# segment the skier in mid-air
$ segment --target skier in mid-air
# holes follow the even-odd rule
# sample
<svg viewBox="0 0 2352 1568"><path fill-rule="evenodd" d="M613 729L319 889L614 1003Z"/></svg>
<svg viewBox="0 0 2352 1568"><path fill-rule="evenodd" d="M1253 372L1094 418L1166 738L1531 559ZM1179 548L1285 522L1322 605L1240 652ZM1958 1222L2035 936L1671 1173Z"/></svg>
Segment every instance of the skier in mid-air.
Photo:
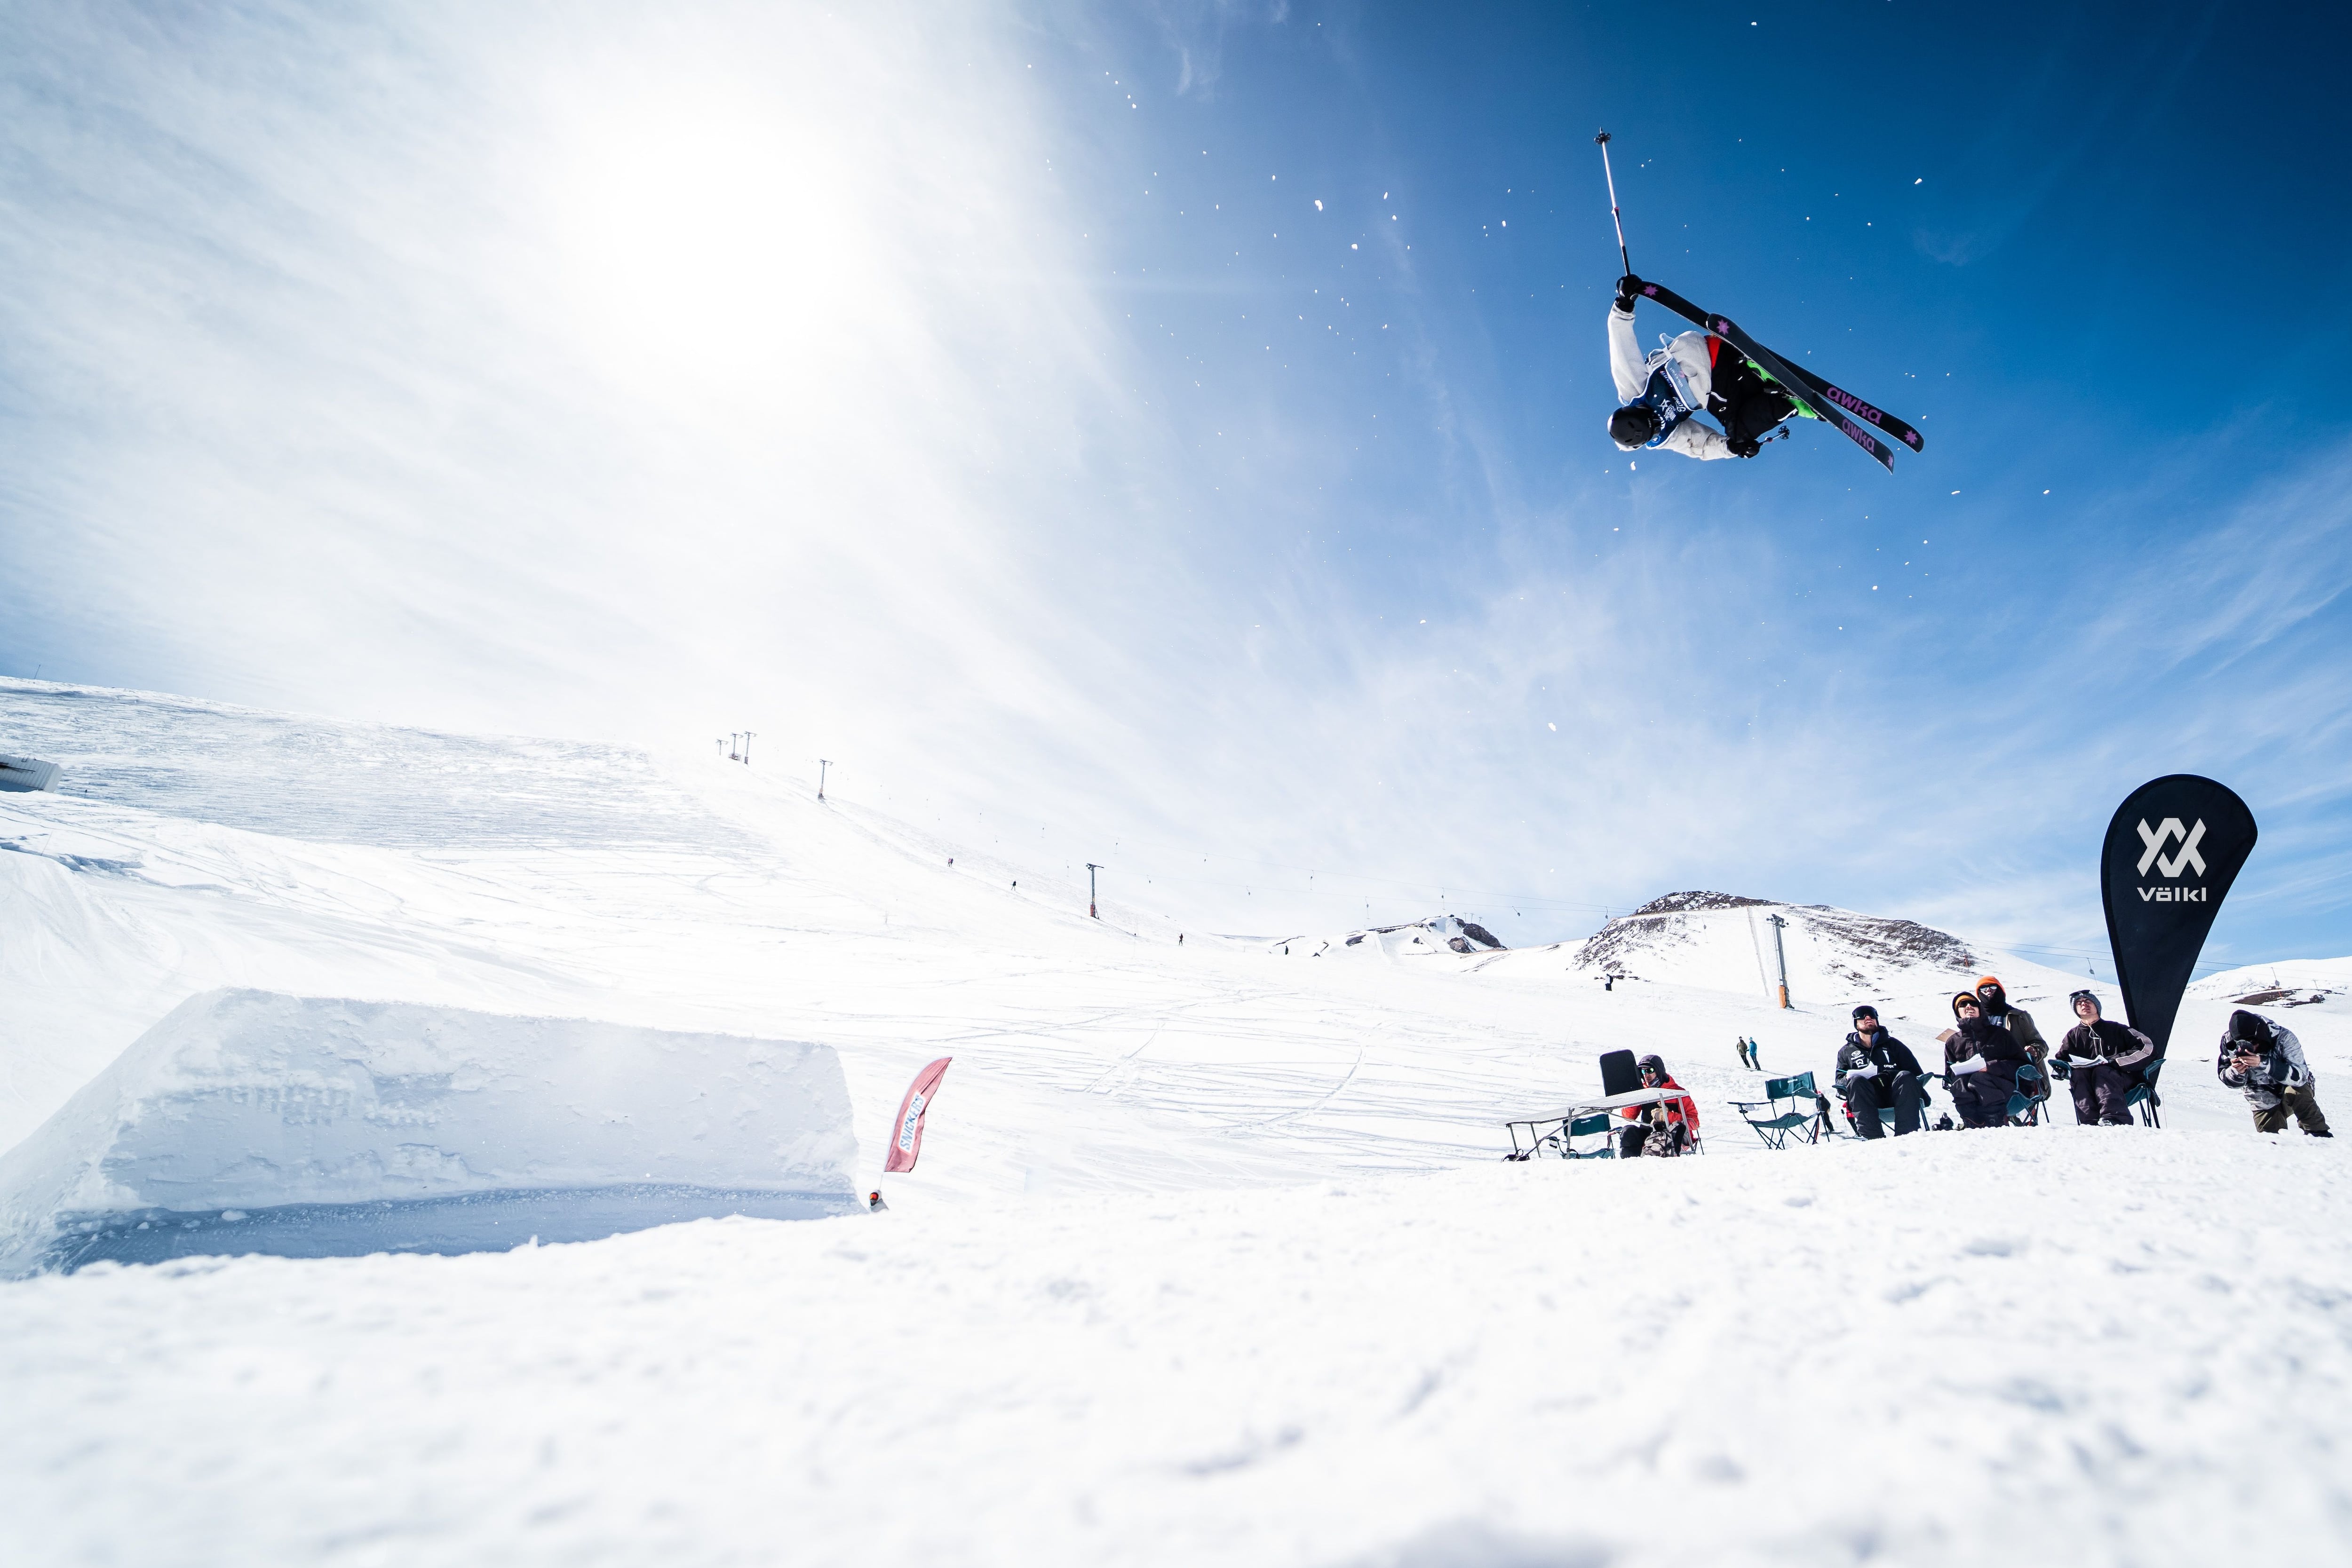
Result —
<svg viewBox="0 0 2352 1568"><path fill-rule="evenodd" d="M1762 345L1727 317L1701 310L1672 289L1633 275L1608 156L1609 132L1598 133L1623 272L1608 320L1612 366L1619 404L1607 423L1612 441L1623 452L1661 447L1696 458L1751 457L1791 415L1822 421L1845 435L1892 473L1895 442L1918 453L1925 442L1916 428ZM1647 298L1703 329L1682 333L1645 358L1633 335L1634 304ZM1719 432L1698 418L1704 413L1721 423Z"/></svg>
<svg viewBox="0 0 2352 1568"><path fill-rule="evenodd" d="M1764 437L1795 411L1792 401L1760 376L1740 353L1713 333L1692 330L1662 341L1663 347L1644 357L1633 333L1634 304L1641 298L1642 279L1630 275L1621 279L1608 319L1611 365L1621 406L1609 418L1609 434L1621 450L1663 447L1698 459L1755 456ZM1719 432L1696 417L1705 412L1724 426Z"/></svg>

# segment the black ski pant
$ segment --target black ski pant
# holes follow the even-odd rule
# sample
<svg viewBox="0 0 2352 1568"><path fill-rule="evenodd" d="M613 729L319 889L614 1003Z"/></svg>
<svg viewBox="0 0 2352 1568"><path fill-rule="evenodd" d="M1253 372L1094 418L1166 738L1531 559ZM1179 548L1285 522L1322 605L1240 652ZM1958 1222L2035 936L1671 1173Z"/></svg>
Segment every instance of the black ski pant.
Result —
<svg viewBox="0 0 2352 1568"><path fill-rule="evenodd" d="M2267 1134L2284 1133L2291 1113L2305 1134L2331 1135L2324 1114L2316 1103L2313 1085L2278 1090L2282 1103L2275 1107L2253 1109L2253 1115L2257 1131Z"/></svg>
<svg viewBox="0 0 2352 1568"><path fill-rule="evenodd" d="M1759 441L1792 414L1795 405L1789 396L1761 377L1729 343L1717 340L1712 372L1712 399L1710 410L1722 424L1727 438L1735 444Z"/></svg>
<svg viewBox="0 0 2352 1568"><path fill-rule="evenodd" d="M2140 1082L2140 1074L2103 1061L2093 1066L2074 1068L2070 1083L2079 1124L2128 1125L2133 1118L2125 1096Z"/></svg>
<svg viewBox="0 0 2352 1568"><path fill-rule="evenodd" d="M1884 1135L1880 1120L1880 1111L1890 1107L1894 1110L1895 1136L1918 1131L1926 1095L1917 1076L1906 1071L1854 1081L1848 1086L1847 1102L1858 1135L1874 1140Z"/></svg>
<svg viewBox="0 0 2352 1568"><path fill-rule="evenodd" d="M1999 1127L2007 1124L2009 1101L2016 1090L2013 1062L2001 1062L1978 1072L1955 1075L1952 1096L1964 1125L1973 1128Z"/></svg>

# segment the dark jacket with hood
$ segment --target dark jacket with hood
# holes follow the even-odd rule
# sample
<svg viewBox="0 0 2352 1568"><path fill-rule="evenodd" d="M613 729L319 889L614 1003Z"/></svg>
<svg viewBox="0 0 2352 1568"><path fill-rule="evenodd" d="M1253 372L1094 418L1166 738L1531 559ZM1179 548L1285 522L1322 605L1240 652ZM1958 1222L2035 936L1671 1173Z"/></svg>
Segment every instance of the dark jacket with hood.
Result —
<svg viewBox="0 0 2352 1568"><path fill-rule="evenodd" d="M1874 1075L1884 1079L1903 1071L1924 1077L1918 1060L1907 1045L1882 1028L1866 1040L1858 1030L1849 1032L1836 1057L1835 1080L1842 1088L1856 1071L1866 1073L1874 1066L1882 1071Z"/></svg>
<svg viewBox="0 0 2352 1568"><path fill-rule="evenodd" d="M2048 1043L2030 1013L2010 1002L2003 988L1996 987L1992 998L1983 999L1983 1014L1988 1022L2014 1035L2026 1049L2028 1059L2038 1062L2048 1055Z"/></svg>
<svg viewBox="0 0 2352 1568"><path fill-rule="evenodd" d="M1988 1071L1997 1074L2005 1090L2014 1086L2015 1068L2032 1061L2026 1044L2007 1030L1980 1016L1960 1021L1958 1028L1946 1042L1945 1064L1948 1073L1954 1064L1979 1055L1984 1059Z"/></svg>
<svg viewBox="0 0 2352 1568"><path fill-rule="evenodd" d="M2062 1055L2074 1059L2095 1058L2127 1071L2142 1069L2157 1052L2152 1039L2127 1026L2103 1018L2089 1023L2077 1023L2062 1040Z"/></svg>

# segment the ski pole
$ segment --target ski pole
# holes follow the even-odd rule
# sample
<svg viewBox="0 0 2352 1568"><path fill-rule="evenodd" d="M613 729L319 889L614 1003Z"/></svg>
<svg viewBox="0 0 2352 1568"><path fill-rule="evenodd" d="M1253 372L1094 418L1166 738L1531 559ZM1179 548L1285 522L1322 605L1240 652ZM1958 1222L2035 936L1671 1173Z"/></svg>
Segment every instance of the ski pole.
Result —
<svg viewBox="0 0 2352 1568"><path fill-rule="evenodd" d="M1604 175L1607 179L1612 218L1620 246L1624 276L1632 276L1632 271L1622 232L1622 218L1613 185L1613 172L1611 169L1607 147L1612 136L1604 129L1596 134L1596 142L1601 148L1604 163Z"/></svg>

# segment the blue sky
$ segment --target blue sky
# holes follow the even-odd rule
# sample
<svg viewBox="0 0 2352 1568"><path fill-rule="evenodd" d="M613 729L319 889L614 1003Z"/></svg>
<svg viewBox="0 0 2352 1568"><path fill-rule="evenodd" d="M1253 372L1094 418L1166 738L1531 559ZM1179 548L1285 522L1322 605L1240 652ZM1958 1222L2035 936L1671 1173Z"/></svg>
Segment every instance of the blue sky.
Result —
<svg viewBox="0 0 2352 1568"><path fill-rule="evenodd" d="M0 670L408 722L681 743L748 726L776 767L835 757L840 787L951 834L1055 861L1097 860L1202 925L1263 931L1463 908L1519 942L1584 932L1603 910L1689 885L1907 915L2063 954L2097 946L2095 843L2116 800L2158 773L2208 771L2246 795L2265 836L2208 950L2235 959L2352 952L2346 664L2352 430L2325 373L2344 353L2345 204L2334 195L2341 23L2316 13L2251 25L2208 6L1947 9L1893 4L1678 9L1673 36L1606 7L1197 6L404 8L389 20L308 6L6 13L0 438ZM1748 464L1627 463L1607 442L1602 315L1618 267L1591 132L1610 127L1634 266L1922 426L1929 446L1890 478L1834 434L1803 434Z"/></svg>

